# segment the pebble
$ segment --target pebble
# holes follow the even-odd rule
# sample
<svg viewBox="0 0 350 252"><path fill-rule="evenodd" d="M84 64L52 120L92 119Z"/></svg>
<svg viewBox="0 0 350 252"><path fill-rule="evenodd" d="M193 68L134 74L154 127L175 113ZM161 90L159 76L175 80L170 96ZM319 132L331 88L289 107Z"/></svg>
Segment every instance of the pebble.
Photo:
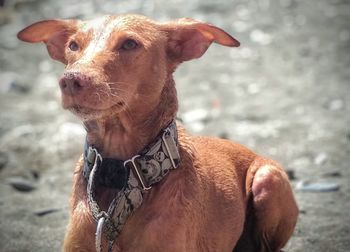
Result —
<svg viewBox="0 0 350 252"><path fill-rule="evenodd" d="M260 86L256 83L251 83L250 85L249 83L247 90L248 94L256 94L260 92Z"/></svg>
<svg viewBox="0 0 350 252"><path fill-rule="evenodd" d="M38 171L34 170L33 170L29 172L31 173L31 174L35 180L38 180L40 177L40 173Z"/></svg>
<svg viewBox="0 0 350 252"><path fill-rule="evenodd" d="M209 115L208 111L204 109L194 109L196 110L191 110L184 113L183 113L181 117L184 123L189 123L201 121L207 119Z"/></svg>
<svg viewBox="0 0 350 252"><path fill-rule="evenodd" d="M219 133L218 137L222 139L230 139L229 134L226 132L222 132L220 133Z"/></svg>
<svg viewBox="0 0 350 252"><path fill-rule="evenodd" d="M35 187L32 182L24 178L20 177L11 177L7 179L6 178L7 183L11 185L12 187L18 191L25 192L29 192L35 189L36 189L36 185Z"/></svg>
<svg viewBox="0 0 350 252"><path fill-rule="evenodd" d="M52 90L57 88L57 76L51 73L51 72L49 73L44 73L39 75L37 83L36 88L43 93L47 92L48 93L52 94Z"/></svg>
<svg viewBox="0 0 350 252"><path fill-rule="evenodd" d="M83 142L86 134L86 132L81 124L70 122L63 122L53 134L51 138L43 138L41 141L41 146L46 146L45 149L48 152L57 155L59 152L59 155L63 154L66 158L70 157L74 157L79 154L82 147L81 143Z"/></svg>
<svg viewBox="0 0 350 252"><path fill-rule="evenodd" d="M251 13L249 9L244 5L238 5L236 8L236 14L239 20L249 20L249 19L251 15Z"/></svg>
<svg viewBox="0 0 350 252"><path fill-rule="evenodd" d="M60 209L54 208L50 209L46 209L34 212L35 215L39 217L41 217L55 212L60 211Z"/></svg>
<svg viewBox="0 0 350 252"><path fill-rule="evenodd" d="M200 121L195 121L197 122L191 122L193 123L189 124L190 129L195 133L199 133L203 131L205 127L205 124Z"/></svg>
<svg viewBox="0 0 350 252"><path fill-rule="evenodd" d="M40 62L39 65L39 70L42 72L46 73L52 71L53 67L52 62L49 60L44 60Z"/></svg>
<svg viewBox="0 0 350 252"><path fill-rule="evenodd" d="M327 172L322 175L324 177L342 177L342 173L338 171L329 171L331 172Z"/></svg>
<svg viewBox="0 0 350 252"><path fill-rule="evenodd" d="M248 31L249 26L250 25L246 22L239 20L237 21L236 21L233 23L234 31L238 33L245 32L247 29Z"/></svg>
<svg viewBox="0 0 350 252"><path fill-rule="evenodd" d="M319 165L323 165L328 160L328 156L327 153L323 152L319 153L318 153L314 159L314 164Z"/></svg>
<svg viewBox="0 0 350 252"><path fill-rule="evenodd" d="M84 129L82 125L80 124L69 122L65 122L60 126L58 131L61 137L66 137L68 138L72 136L84 136L86 131Z"/></svg>
<svg viewBox="0 0 350 252"><path fill-rule="evenodd" d="M11 88L16 82L16 74L11 72L2 72L4 73L0 73L0 92L3 93L8 93L11 89Z"/></svg>
<svg viewBox="0 0 350 252"><path fill-rule="evenodd" d="M2 170L7 165L8 161L8 157L5 153L1 152L0 153L0 170Z"/></svg>
<svg viewBox="0 0 350 252"><path fill-rule="evenodd" d="M344 105L344 100L340 99L335 99L331 101L328 106L329 110L334 111L338 111L343 109L345 104Z"/></svg>
<svg viewBox="0 0 350 252"><path fill-rule="evenodd" d="M287 169L286 172L288 176L289 179L291 180L295 180L296 179L295 172L295 171L291 169Z"/></svg>
<svg viewBox="0 0 350 252"><path fill-rule="evenodd" d="M301 214L307 214L307 211L303 209L300 209L299 212Z"/></svg>
<svg viewBox="0 0 350 252"><path fill-rule="evenodd" d="M257 29L255 29L250 33L250 37L251 41L255 42L262 45L267 45L271 43L272 41L272 37L268 34L261 30Z"/></svg>
<svg viewBox="0 0 350 252"><path fill-rule="evenodd" d="M16 73L10 72L2 72L4 73L0 73L0 93L6 94L7 93L11 92L11 91L19 93L25 93L29 91L29 87L22 84L18 82L18 77Z"/></svg>
<svg viewBox="0 0 350 252"><path fill-rule="evenodd" d="M311 183L303 181L301 181L297 183L296 188L297 190L305 192L329 192L338 191L340 187L339 184L335 183L325 182Z"/></svg>

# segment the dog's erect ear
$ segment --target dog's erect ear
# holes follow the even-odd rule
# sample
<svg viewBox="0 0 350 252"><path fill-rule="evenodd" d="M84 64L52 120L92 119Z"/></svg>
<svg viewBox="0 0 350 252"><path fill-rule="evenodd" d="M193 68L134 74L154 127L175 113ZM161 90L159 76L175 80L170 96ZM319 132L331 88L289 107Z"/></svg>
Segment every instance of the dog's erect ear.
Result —
<svg viewBox="0 0 350 252"><path fill-rule="evenodd" d="M23 41L32 43L43 42L46 44L49 53L52 58L56 60L60 61L65 64L67 63L65 56L65 48L67 41L71 35L77 31L79 21L75 20L45 20L33 24L27 27L21 31L17 34L18 39Z"/></svg>
<svg viewBox="0 0 350 252"><path fill-rule="evenodd" d="M206 51L212 42L231 47L237 47L241 44L237 40L221 29L210 24L199 22L195 20L187 18L183 18L173 22L162 25L163 29L168 35L169 40L168 43L168 50L170 57L180 62L189 60L201 57Z"/></svg>

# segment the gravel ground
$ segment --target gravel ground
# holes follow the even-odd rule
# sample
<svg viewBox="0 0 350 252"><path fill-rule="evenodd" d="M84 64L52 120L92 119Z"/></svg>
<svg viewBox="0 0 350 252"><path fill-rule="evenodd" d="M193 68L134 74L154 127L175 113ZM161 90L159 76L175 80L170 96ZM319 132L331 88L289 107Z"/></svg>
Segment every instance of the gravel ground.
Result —
<svg viewBox="0 0 350 252"><path fill-rule="evenodd" d="M74 164L81 152L85 133L79 122L71 115L60 107L57 80L63 69L61 65L50 60L43 45L30 45L19 42L15 36L20 29L35 21L51 18L90 18L106 13L140 13L159 20L168 20L181 17L190 17L209 22L225 29L240 41L243 46L233 49L213 45L201 59L186 63L179 68L176 74L180 103L180 116L189 130L195 134L213 135L228 138L246 145L261 154L278 160L289 172L301 212L296 230L285 251L318 252L350 251L350 168L350 53L350 2L346 0L269 0L193 1L137 0L125 1L12 0L6 2L0 9L0 251L59 251L68 217L68 201Z"/></svg>

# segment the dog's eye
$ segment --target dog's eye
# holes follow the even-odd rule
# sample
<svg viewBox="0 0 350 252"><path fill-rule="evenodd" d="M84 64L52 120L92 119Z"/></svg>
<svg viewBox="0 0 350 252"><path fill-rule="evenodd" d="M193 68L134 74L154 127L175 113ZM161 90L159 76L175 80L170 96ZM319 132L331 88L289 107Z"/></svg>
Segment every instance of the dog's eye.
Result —
<svg viewBox="0 0 350 252"><path fill-rule="evenodd" d="M72 41L68 44L70 45L68 46L71 51L77 51L79 49L79 45L74 41Z"/></svg>
<svg viewBox="0 0 350 252"><path fill-rule="evenodd" d="M124 41L121 47L124 50L132 50L138 47L138 44L135 40L131 39L126 39L128 40Z"/></svg>

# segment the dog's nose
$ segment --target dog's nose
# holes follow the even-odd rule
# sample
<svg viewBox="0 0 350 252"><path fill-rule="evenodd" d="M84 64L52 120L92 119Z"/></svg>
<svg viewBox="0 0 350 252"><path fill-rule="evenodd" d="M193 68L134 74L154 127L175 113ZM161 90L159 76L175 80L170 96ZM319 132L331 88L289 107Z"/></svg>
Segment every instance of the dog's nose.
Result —
<svg viewBox="0 0 350 252"><path fill-rule="evenodd" d="M75 96L77 95L83 90L86 83L86 78L81 74L77 72L68 72L64 74L64 76L60 79L59 83L61 91L64 95L68 95Z"/></svg>

